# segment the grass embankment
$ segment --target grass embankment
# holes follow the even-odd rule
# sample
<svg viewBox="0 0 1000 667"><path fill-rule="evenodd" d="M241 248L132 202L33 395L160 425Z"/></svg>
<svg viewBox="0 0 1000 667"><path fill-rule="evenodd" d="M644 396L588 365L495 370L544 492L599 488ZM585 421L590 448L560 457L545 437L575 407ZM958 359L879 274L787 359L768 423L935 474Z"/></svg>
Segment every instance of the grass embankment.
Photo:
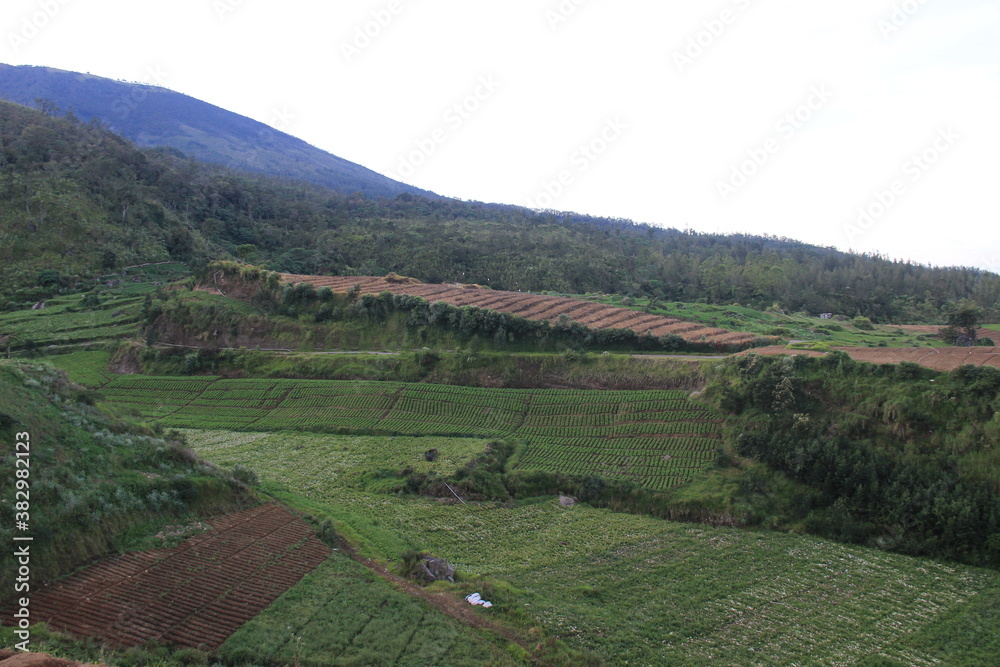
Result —
<svg viewBox="0 0 1000 667"><path fill-rule="evenodd" d="M560 354L542 353L526 354L468 351L417 350L388 355L374 354L273 353L254 350L205 350L170 348L144 349L138 346L127 346L118 349L113 359L149 375L190 375L202 373L237 378L289 378L420 382L449 385L512 388L554 388L632 390L649 389L683 389L693 391L703 387L708 376L696 359L673 359L637 358L627 355L568 352ZM58 357L50 357L53 364L61 363Z"/></svg>

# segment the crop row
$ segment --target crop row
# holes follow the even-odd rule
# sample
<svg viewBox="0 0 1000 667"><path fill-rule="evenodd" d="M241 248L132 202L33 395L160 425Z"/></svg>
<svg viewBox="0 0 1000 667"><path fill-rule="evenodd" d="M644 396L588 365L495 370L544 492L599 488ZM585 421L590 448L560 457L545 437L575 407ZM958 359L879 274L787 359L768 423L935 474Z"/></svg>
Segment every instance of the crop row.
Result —
<svg viewBox="0 0 1000 667"><path fill-rule="evenodd" d="M644 413L645 418L633 413L624 414L618 413L600 413L569 415L539 415L532 409L525 421L525 426L553 426L557 427L572 426L610 426L615 424L653 420L663 422L668 422L692 420L702 420L709 414L704 411L682 410Z"/></svg>
<svg viewBox="0 0 1000 667"><path fill-rule="evenodd" d="M610 438L634 435L673 435L684 434L707 435L720 433L718 424L706 422L689 422L685 421L671 422L650 422L616 424L608 426L548 426L540 427L528 426L517 429L514 433L519 437L541 437L545 438L560 437L579 437Z"/></svg>
<svg viewBox="0 0 1000 667"><path fill-rule="evenodd" d="M611 439L587 437L579 438L558 437L554 438L533 438L529 441L534 445L567 449L572 448L583 450L627 449L629 451L656 454L710 451L714 452L719 446L719 440L715 438L682 436L676 437L642 437L631 436Z"/></svg>

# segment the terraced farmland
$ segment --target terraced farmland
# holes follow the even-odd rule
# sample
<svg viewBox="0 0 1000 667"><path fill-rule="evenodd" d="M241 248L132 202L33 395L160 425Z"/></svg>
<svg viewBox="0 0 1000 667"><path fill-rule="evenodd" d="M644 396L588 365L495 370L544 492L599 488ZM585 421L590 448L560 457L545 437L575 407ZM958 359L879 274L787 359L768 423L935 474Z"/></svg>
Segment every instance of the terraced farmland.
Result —
<svg viewBox="0 0 1000 667"><path fill-rule="evenodd" d="M574 647L595 652L609 665L855 665L994 665L999 643L1000 577L993 571L910 557L798 535L692 525L578 505L565 509L552 497L510 506L498 503L443 504L432 498L402 498L361 492L349 486L349 475L336 480L315 470L350 466L339 446L344 436L233 434L191 432L190 441L198 453L226 466L242 462L288 490L288 500L303 502L302 509L350 527L372 557L395 560L404 549L426 550L443 557L464 573L502 578L515 586L497 604L522 611ZM382 602L360 606L354 601L376 587L344 577L324 578L323 570L343 567L335 557L233 636L226 645L291 658L295 645L287 638L289 628L314 650L331 651L328 665L356 631ZM406 641L418 618L398 622L404 629L379 635L387 642ZM357 442L349 446L378 457L377 442ZM448 658L384 664L459 664ZM355 462L358 471L370 466L372 458Z"/></svg>
<svg viewBox="0 0 1000 667"><path fill-rule="evenodd" d="M355 285L359 286L362 294L377 294L383 292L419 296L430 302L442 301L457 306L472 306L521 316L527 319L555 321L563 315L592 329L630 329L641 335L648 333L654 336L670 334L678 335L690 342L727 346L747 346L755 339L755 334L733 332L679 319L647 314L624 308L564 297L546 296L483 289L476 286L456 284L425 284L415 281L391 282L379 277L331 277L288 274L280 274L285 283L310 283L318 287L328 286L336 292L345 293Z"/></svg>
<svg viewBox="0 0 1000 667"><path fill-rule="evenodd" d="M276 505L264 505L210 520L211 529L173 548L131 553L104 559L32 595L33 619L78 636L94 636L113 646L137 646L153 639L175 645L215 650L236 630L328 558L332 550L317 539L308 525L284 508Z"/></svg>
<svg viewBox="0 0 1000 667"><path fill-rule="evenodd" d="M683 482L710 464L720 443L720 418L704 406L689 399L684 391L610 391L502 389L382 382L305 380L152 377L134 375L117 377L101 388L107 398L167 427L180 428L256 431L311 430L331 432L519 439L528 443L518 467L579 474L598 474L637 481L652 489L662 489Z"/></svg>

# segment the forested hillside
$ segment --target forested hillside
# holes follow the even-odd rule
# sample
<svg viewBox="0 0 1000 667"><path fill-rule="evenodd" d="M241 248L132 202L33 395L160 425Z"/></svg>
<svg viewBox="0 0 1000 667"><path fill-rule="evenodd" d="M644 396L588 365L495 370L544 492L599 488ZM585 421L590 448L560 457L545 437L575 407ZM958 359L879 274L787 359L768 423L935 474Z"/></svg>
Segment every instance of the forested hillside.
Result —
<svg viewBox="0 0 1000 667"><path fill-rule="evenodd" d="M864 315L879 321L943 321L941 307L965 297L976 301L993 320L1000 297L1000 276L969 268L934 268L811 246L785 239L688 233L619 220L403 194L379 201L331 192L314 185L255 176L194 162L166 149L143 150L94 123L84 123L73 117L54 117L10 102L0 102L0 275L9 308L73 286L89 287L87 280L132 264L173 259L200 266L212 259L240 257L272 270L301 274L384 275L392 271L428 282L460 281L514 291L605 292L649 296L668 301L700 301L768 307L776 303L784 310Z"/></svg>

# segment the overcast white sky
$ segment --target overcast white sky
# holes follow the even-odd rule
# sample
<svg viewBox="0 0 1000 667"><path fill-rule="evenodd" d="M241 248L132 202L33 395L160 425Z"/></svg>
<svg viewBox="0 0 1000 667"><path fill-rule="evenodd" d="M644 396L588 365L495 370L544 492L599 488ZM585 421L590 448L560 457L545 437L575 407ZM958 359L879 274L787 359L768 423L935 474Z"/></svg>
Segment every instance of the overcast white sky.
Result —
<svg viewBox="0 0 1000 667"><path fill-rule="evenodd" d="M326 150L408 183L454 197L584 212L701 231L762 233L933 264L956 264L1000 270L998 159L1000 136L1000 6L995 0L723 0L681 3L658 0L376 0L327 2L300 0L4 0L0 13L0 62L49 66L120 79L157 83L272 125Z"/></svg>

